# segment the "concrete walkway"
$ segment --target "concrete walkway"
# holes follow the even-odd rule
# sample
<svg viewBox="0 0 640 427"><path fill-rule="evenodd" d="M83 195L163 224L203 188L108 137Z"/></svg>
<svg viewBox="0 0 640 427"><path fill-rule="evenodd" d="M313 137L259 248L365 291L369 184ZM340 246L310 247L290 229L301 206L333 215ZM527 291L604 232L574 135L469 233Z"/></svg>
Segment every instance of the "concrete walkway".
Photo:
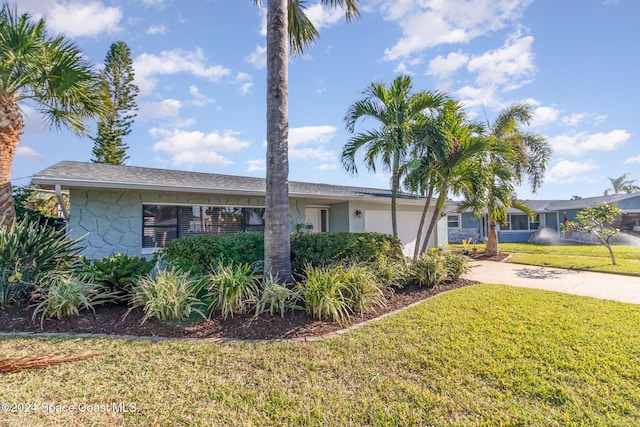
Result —
<svg viewBox="0 0 640 427"><path fill-rule="evenodd" d="M564 269L514 264L503 262L481 261L471 261L471 272L465 275L465 278L485 283L501 284L545 290L631 303L640 304L640 277L636 277L602 273L568 270Z"/></svg>

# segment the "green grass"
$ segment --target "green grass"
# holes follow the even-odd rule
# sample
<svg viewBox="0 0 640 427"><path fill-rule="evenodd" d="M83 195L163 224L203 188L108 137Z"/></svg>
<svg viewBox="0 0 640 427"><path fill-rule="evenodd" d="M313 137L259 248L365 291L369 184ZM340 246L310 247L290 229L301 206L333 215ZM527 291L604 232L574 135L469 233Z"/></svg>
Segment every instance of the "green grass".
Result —
<svg viewBox="0 0 640 427"><path fill-rule="evenodd" d="M32 355L52 351L63 354L103 351L100 357L44 369L0 375L1 401L64 404L121 402L136 405L136 413L63 413L46 415L40 411L24 414L0 413L0 425L185 425L255 426L272 425L328 426L368 425L383 426L432 425L436 426L553 425L640 425L640 306L540 291L492 285L479 285L447 293L405 311L333 339L320 342L228 343L166 341L162 342L92 339L1 338L0 358Z"/></svg>
<svg viewBox="0 0 640 427"><path fill-rule="evenodd" d="M501 252L509 253L513 255L508 261L512 263L572 269L640 276L640 246L613 246L612 248L618 265L612 265L608 250L603 245L570 245L556 246L522 243L501 243L499 247ZM461 250L463 245L450 245L452 249ZM477 245L479 251L484 251L485 244Z"/></svg>

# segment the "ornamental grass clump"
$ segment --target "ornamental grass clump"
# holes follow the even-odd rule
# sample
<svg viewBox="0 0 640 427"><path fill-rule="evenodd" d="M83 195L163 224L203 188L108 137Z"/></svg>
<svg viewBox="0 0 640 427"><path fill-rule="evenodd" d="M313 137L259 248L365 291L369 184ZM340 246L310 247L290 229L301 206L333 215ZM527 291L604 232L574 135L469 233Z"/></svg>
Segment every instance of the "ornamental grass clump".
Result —
<svg viewBox="0 0 640 427"><path fill-rule="evenodd" d="M429 251L424 253L411 265L410 272L411 278L420 286L426 286L431 287L439 285L449 277L449 272L443 256L437 251Z"/></svg>
<svg viewBox="0 0 640 427"><path fill-rule="evenodd" d="M141 324L154 317L161 321L185 320L194 314L205 318L206 304L197 296L203 286L203 281L173 267L169 269L164 268L156 269L150 274L138 280L131 292L129 299L131 306L130 311L141 306L144 313Z"/></svg>
<svg viewBox="0 0 640 427"><path fill-rule="evenodd" d="M35 289L36 283L40 277L52 272L70 272L78 263L77 252L81 249L77 246L82 239L66 240L65 231L43 226L25 219L14 221L11 226L0 225L0 308L6 307L11 303L24 303Z"/></svg>
<svg viewBox="0 0 640 427"><path fill-rule="evenodd" d="M209 275L210 286L209 288L211 301L209 310L210 316L215 310L219 310L223 318L231 317L235 314L246 314L252 306L256 304L259 294L258 283L254 277L253 268L248 263L240 264L224 264L220 261L212 274Z"/></svg>
<svg viewBox="0 0 640 427"><path fill-rule="evenodd" d="M455 254L451 252L443 252L441 256L447 270L447 280L454 281L460 278L464 274L470 272L469 258L465 256L459 254Z"/></svg>
<svg viewBox="0 0 640 427"><path fill-rule="evenodd" d="M300 289L289 287L285 284L279 282L277 277L270 276L262 280L259 297L256 304L256 317L266 312L268 312L272 317L275 313L279 313L282 318L287 310L293 311L304 308L297 304L303 299L303 295Z"/></svg>
<svg viewBox="0 0 640 427"><path fill-rule="evenodd" d="M39 301L35 306L32 318L34 319L40 316L40 323L43 324L45 317L51 318L55 317L59 319L73 315L77 315L81 309L89 309L95 312L95 306L113 301L116 296L114 293L104 291L102 287L92 282L83 276L74 275L70 273L51 273L44 276L39 289L34 296L34 300Z"/></svg>
<svg viewBox="0 0 640 427"><path fill-rule="evenodd" d="M340 325L348 324L351 312L351 304L344 279L343 265L337 265L330 267L315 267L308 264L304 271L305 278L302 282L298 283L298 287L301 291L304 297L305 305L307 312L313 317L317 319L323 319L328 317Z"/></svg>
<svg viewBox="0 0 640 427"><path fill-rule="evenodd" d="M373 271L368 268L365 264L351 264L342 267L342 279L344 282L345 288L343 292L352 312L364 313L379 307L386 307L387 301L384 292L385 287L379 284Z"/></svg>

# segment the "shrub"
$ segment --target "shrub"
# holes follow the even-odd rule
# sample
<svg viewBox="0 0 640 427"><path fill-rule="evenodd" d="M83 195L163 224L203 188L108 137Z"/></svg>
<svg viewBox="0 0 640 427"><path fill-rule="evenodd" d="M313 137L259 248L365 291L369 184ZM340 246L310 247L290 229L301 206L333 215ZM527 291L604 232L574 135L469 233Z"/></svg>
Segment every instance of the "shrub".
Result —
<svg viewBox="0 0 640 427"><path fill-rule="evenodd" d="M77 315L80 309L91 309L93 312L95 306L111 301L115 298L115 294L103 291L101 287L90 281L87 277L75 275L68 273L50 273L44 277L39 291L33 298L42 300L35 307L33 314L33 320L40 314L41 326L45 317L56 317L59 319L73 315Z"/></svg>
<svg viewBox="0 0 640 427"><path fill-rule="evenodd" d="M299 233L292 236L291 245L292 266L295 272L302 272L306 265L321 266L344 261L355 261L366 262L375 260L381 257L391 261L401 261L403 258L401 244L398 239L386 234L365 232L361 233L352 233L342 232L340 233Z"/></svg>
<svg viewBox="0 0 640 427"><path fill-rule="evenodd" d="M270 276L263 280L260 291L260 296L257 301L256 306L256 317L266 312L272 316L278 311L283 318L287 309L294 310L303 308L297 304L303 297L302 292L297 288L292 288L278 282L277 277Z"/></svg>
<svg viewBox="0 0 640 427"><path fill-rule="evenodd" d="M15 220L11 226L0 226L0 307L5 307L11 302L24 302L29 294L35 289L35 284L39 276L56 271L62 272L69 271L78 264L77 252L81 249L78 245L81 239L65 241L65 231L43 226L24 220Z"/></svg>
<svg viewBox="0 0 640 427"><path fill-rule="evenodd" d="M252 265L262 260L264 256L264 235L260 233L236 233L238 234L202 235L186 237L168 242L162 253L166 261L182 270L200 274L204 274L212 271L212 267L222 262L230 264L248 264Z"/></svg>
<svg viewBox="0 0 640 427"><path fill-rule="evenodd" d="M135 308L142 307L145 314L142 319L141 324L154 317L161 321L184 320L195 314L206 317L203 311L207 305L196 296L203 286L203 281L173 267L169 269L157 269L150 274L139 279L133 288L129 298L131 305L130 311Z"/></svg>
<svg viewBox="0 0 640 427"><path fill-rule="evenodd" d="M320 267L307 265L304 272L305 276L305 280L297 285L304 297L305 306L308 313L313 317L317 319L321 319L329 317L334 321L341 325L348 324L351 310L351 304L345 291L343 266L339 265L331 267Z"/></svg>
<svg viewBox="0 0 640 427"><path fill-rule="evenodd" d="M210 308L210 313L219 308L224 319L234 314L242 314L246 313L250 306L256 303L259 292L256 280L253 275L253 270L249 264L224 264L221 261L213 273L209 275L212 300Z"/></svg>
<svg viewBox="0 0 640 427"><path fill-rule="evenodd" d="M448 278L449 273L443 256L437 251L432 250L422 254L411 266L410 271L411 278L417 282L421 286L428 286L430 287L438 285Z"/></svg>
<svg viewBox="0 0 640 427"><path fill-rule="evenodd" d="M353 264L343 267L343 278L345 285L344 293L352 311L362 314L377 307L385 307L387 301L384 292L384 286L379 284L373 271L363 264Z"/></svg>
<svg viewBox="0 0 640 427"><path fill-rule="evenodd" d="M113 292L119 293L120 295L129 293L137 279L150 273L154 263L138 256L129 256L119 253L114 255L97 260L85 260L83 263L83 270L92 278L94 282Z"/></svg>
<svg viewBox="0 0 640 427"><path fill-rule="evenodd" d="M450 252L443 252L441 255L443 258L447 271L447 279L453 281L457 280L460 276L470 271L469 262L467 257L459 254L455 254Z"/></svg>
<svg viewBox="0 0 640 427"><path fill-rule="evenodd" d="M385 287L392 287L390 286L402 287L410 277L408 268L404 261L390 260L381 256L366 264L374 274L379 284Z"/></svg>

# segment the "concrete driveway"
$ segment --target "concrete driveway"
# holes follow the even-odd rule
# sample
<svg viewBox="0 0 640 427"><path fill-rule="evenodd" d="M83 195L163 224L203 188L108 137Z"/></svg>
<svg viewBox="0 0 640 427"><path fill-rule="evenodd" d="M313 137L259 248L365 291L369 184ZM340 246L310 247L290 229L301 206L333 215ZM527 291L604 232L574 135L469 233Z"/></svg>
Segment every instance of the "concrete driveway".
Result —
<svg viewBox="0 0 640 427"><path fill-rule="evenodd" d="M636 277L602 273L568 270L564 269L514 264L503 262L481 261L471 261L471 272L462 277L485 283L501 284L545 290L631 303L640 304L640 277Z"/></svg>

